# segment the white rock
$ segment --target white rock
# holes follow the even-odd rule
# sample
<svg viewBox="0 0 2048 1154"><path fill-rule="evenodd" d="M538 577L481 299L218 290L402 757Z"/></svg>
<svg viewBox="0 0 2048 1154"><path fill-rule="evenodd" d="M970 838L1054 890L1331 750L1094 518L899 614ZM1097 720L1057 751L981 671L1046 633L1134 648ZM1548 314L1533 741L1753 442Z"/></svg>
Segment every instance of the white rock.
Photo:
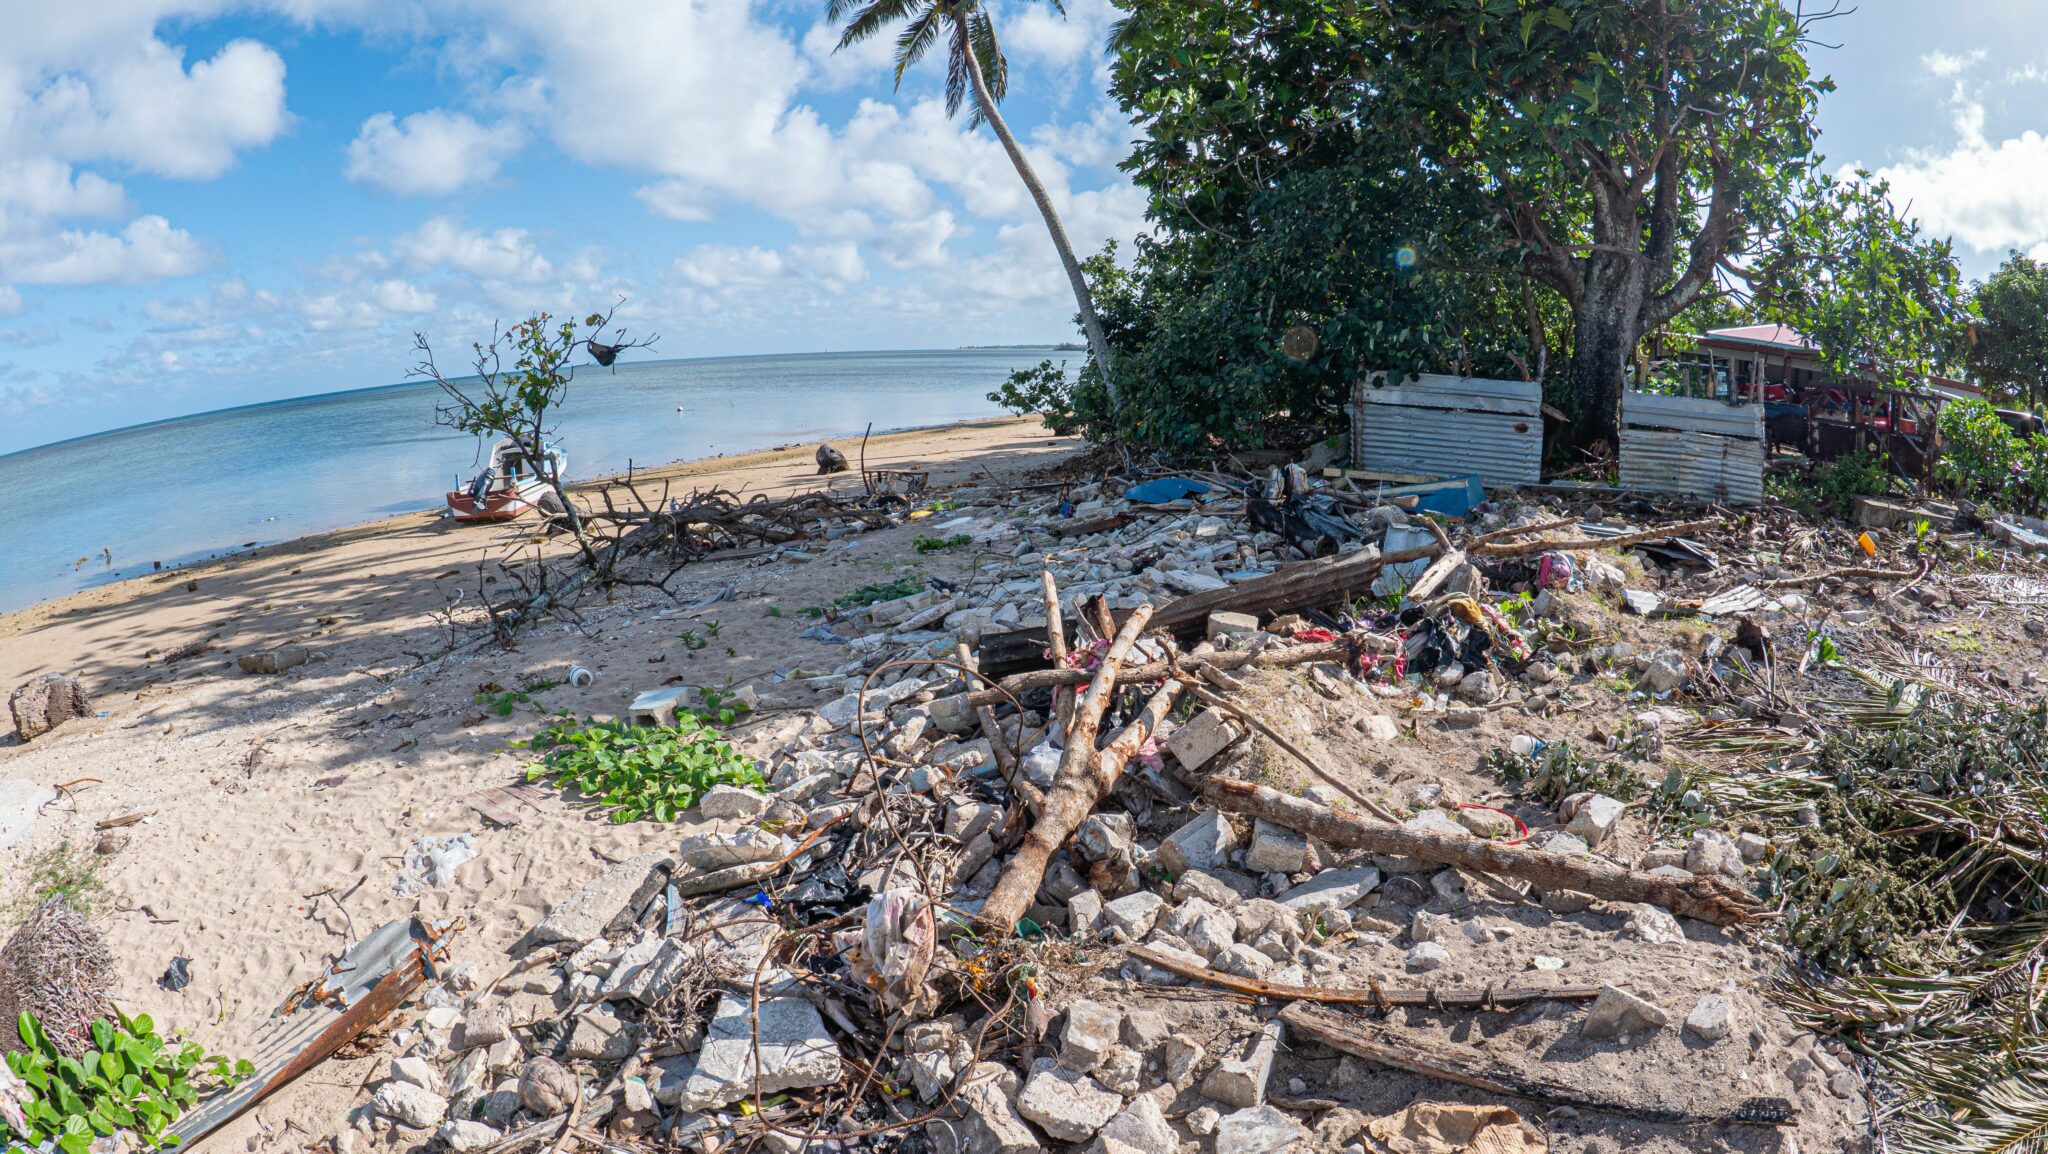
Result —
<svg viewBox="0 0 2048 1154"><path fill-rule="evenodd" d="M1724 994L1710 994L1701 998L1687 1015L1684 1021L1684 1028L1709 1043L1717 1042L1727 1037L1734 1028L1733 1008L1731 1000Z"/></svg>
<svg viewBox="0 0 2048 1154"><path fill-rule="evenodd" d="M706 819L731 820L743 820L757 817L767 806L768 798L752 790L722 783L714 785L700 797L697 806L699 815Z"/></svg>
<svg viewBox="0 0 2048 1154"><path fill-rule="evenodd" d="M1289 1115L1270 1105L1262 1105L1223 1116L1217 1123L1215 1134L1215 1150L1231 1154L1288 1154L1309 1136L1309 1131Z"/></svg>
<svg viewBox="0 0 2048 1154"><path fill-rule="evenodd" d="M1122 1016L1116 1010L1087 999L1079 999L1069 1005L1061 1041L1060 1063L1083 1073L1095 1069L1118 1042Z"/></svg>
<svg viewBox="0 0 2048 1154"><path fill-rule="evenodd" d="M1625 802L1596 793L1581 801L1565 828L1571 834L1583 839L1586 844L1595 849L1601 848L1612 835L1626 809Z"/></svg>
<svg viewBox="0 0 2048 1154"><path fill-rule="evenodd" d="M1150 1094L1142 1094L1135 1097L1097 1133L1097 1141L1106 1151L1110 1142L1118 1143L1137 1154L1179 1154L1179 1138L1164 1118L1159 1102Z"/></svg>
<svg viewBox="0 0 2048 1154"><path fill-rule="evenodd" d="M443 1097L409 1082L393 1080L384 1083L372 1094L372 1104L378 1113L403 1125L417 1129L425 1129L437 1126L446 1116L449 1102Z"/></svg>
<svg viewBox="0 0 2048 1154"><path fill-rule="evenodd" d="M1668 1025L1669 1015L1660 1007L1614 986L1602 986L1581 1027L1581 1036L1590 1040L1610 1039Z"/></svg>
<svg viewBox="0 0 2048 1154"><path fill-rule="evenodd" d="M1086 1141L1105 1125L1123 1106L1122 1097L1104 1088L1088 1075L1058 1066L1050 1066L1038 1070L1026 1082L1017 1100L1017 1110L1025 1118L1036 1123L1055 1139L1068 1142Z"/></svg>
<svg viewBox="0 0 2048 1154"><path fill-rule="evenodd" d="M1682 929L1673 915L1663 907L1644 903L1632 907L1624 928L1639 940L1650 943L1682 944L1686 939Z"/></svg>
<svg viewBox="0 0 2048 1154"><path fill-rule="evenodd" d="M444 1123L437 1132L437 1137L448 1150L463 1154L486 1150L502 1137L499 1131L484 1123L468 1120L457 1120Z"/></svg>
<svg viewBox="0 0 2048 1154"><path fill-rule="evenodd" d="M1244 857L1245 869L1259 872L1297 873L1304 867L1307 850L1307 839L1295 830L1261 819L1255 819L1252 841Z"/></svg>
<svg viewBox="0 0 2048 1154"><path fill-rule="evenodd" d="M1142 890L1108 903L1104 908L1102 916L1105 923L1120 929L1132 940L1140 939L1152 929L1166 903L1158 894Z"/></svg>
<svg viewBox="0 0 2048 1154"><path fill-rule="evenodd" d="M1408 951L1405 963L1410 972L1423 973L1433 971L1449 961L1450 953L1441 945L1433 941L1419 943Z"/></svg>
<svg viewBox="0 0 2048 1154"><path fill-rule="evenodd" d="M795 848L788 838L780 834L757 828L747 828L736 831L703 830L683 838L679 846L679 856L687 864L706 870L716 870L731 866L778 860L791 852Z"/></svg>
<svg viewBox="0 0 2048 1154"><path fill-rule="evenodd" d="M1234 831L1220 812L1209 809L1188 822L1162 842L1157 852L1158 860L1175 872L1191 870L1212 871L1227 864L1227 856L1236 843Z"/></svg>

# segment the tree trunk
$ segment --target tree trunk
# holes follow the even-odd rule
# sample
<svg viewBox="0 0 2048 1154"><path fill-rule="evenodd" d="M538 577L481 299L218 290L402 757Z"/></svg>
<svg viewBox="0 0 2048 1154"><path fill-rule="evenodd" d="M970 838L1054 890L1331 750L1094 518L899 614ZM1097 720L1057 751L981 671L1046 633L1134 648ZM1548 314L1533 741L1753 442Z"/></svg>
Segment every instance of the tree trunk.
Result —
<svg viewBox="0 0 2048 1154"><path fill-rule="evenodd" d="M1608 270L1589 270L1579 308L1575 309L1573 350L1569 369L1571 440L1583 448L1603 440L1618 450L1619 407L1626 380L1627 365L1640 336L1638 315L1642 296L1634 278L1614 269L1620 275L1600 275ZM1596 257L1595 264L1611 262Z"/></svg>
<svg viewBox="0 0 2048 1154"><path fill-rule="evenodd" d="M1084 332L1105 387L1112 413L1121 413L1122 397L1113 372L1111 353L1083 269L1048 194L1001 115L990 92L981 66L963 26L956 40L965 58L981 116L993 129L1040 212L1073 289Z"/></svg>

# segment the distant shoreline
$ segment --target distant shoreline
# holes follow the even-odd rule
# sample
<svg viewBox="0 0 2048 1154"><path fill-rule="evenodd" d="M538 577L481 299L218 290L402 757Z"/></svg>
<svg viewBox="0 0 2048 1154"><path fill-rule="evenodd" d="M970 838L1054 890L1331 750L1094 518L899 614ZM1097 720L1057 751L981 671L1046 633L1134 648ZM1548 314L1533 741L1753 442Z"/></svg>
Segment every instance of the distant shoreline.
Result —
<svg viewBox="0 0 2048 1154"><path fill-rule="evenodd" d="M269 558L315 555L342 543L379 537L405 529L421 530L442 523L444 508L433 506L421 510L401 512L219 552L167 565L161 571L143 570L56 596L37 600L0 612L0 639L17 636L45 622L135 600L158 590ZM794 456L806 462L814 442L809 440L672 460L664 464L634 468L630 475L634 483L646 484L742 470ZM878 429L866 435L871 453L919 447L922 443L957 435L971 437L1036 424L1036 419L1008 414L928 425ZM591 491L629 476L620 471L571 481L571 491ZM855 429L822 439L839 445L854 460L864 433ZM902 467L879 457L873 467ZM827 487L833 478L819 477L818 486Z"/></svg>

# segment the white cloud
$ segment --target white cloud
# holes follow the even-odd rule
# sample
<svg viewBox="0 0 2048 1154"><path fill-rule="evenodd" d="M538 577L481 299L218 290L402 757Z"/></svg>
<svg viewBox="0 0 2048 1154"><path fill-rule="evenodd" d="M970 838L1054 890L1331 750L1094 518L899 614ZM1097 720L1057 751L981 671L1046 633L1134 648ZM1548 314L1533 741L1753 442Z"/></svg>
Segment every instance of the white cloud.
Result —
<svg viewBox="0 0 2048 1154"><path fill-rule="evenodd" d="M15 115L16 136L32 134L46 153L68 160L111 160L168 177L199 179L217 176L233 164L237 150L269 143L285 126L284 63L274 50L252 40L235 40L210 59L185 67L182 51L149 37L128 51L95 62L83 70L61 73L27 94L27 104Z"/></svg>
<svg viewBox="0 0 2048 1154"><path fill-rule="evenodd" d="M676 261L671 270L673 275L690 284L707 289L720 289L738 286L758 286L778 279L784 274L784 259L779 252L757 246L742 248L720 243L698 245Z"/></svg>
<svg viewBox="0 0 2048 1154"><path fill-rule="evenodd" d="M2000 252L2012 248L2025 249L2048 241L2048 200L2039 191L2048 185L2048 138L2033 130L1995 142L1986 139L1984 108L1959 85L1953 97L1956 143L1945 152L1925 151L1910 153L1905 161L1880 168L1875 174L1891 184L1895 203L1909 206L1935 235L1948 235L1967 248L1983 252Z"/></svg>
<svg viewBox="0 0 2048 1154"><path fill-rule="evenodd" d="M496 177L502 164L522 145L522 132L510 122L487 128L465 113L437 109L406 116L401 122L388 112L370 116L348 148L347 178L354 181L375 184L393 192L412 195L445 195L473 183L487 183Z"/></svg>
<svg viewBox="0 0 2048 1154"><path fill-rule="evenodd" d="M1922 58L1923 63L1935 77L1948 78L1960 75L1985 59L1986 53L1982 48L1963 54L1954 54L1939 50L1931 52Z"/></svg>
<svg viewBox="0 0 2048 1154"><path fill-rule="evenodd" d="M0 285L0 316L7 316L16 315L24 311L25 305L18 291L10 285Z"/></svg>
<svg viewBox="0 0 2048 1154"><path fill-rule="evenodd" d="M117 235L99 231L66 230L53 236L0 243L0 275L20 284L85 285L112 283L138 283L188 275L199 271L210 262L205 247L184 230L173 228L163 216L147 215L132 221Z"/></svg>
<svg viewBox="0 0 2048 1154"><path fill-rule="evenodd" d="M453 217L437 216L424 223L417 231L397 238L392 247L399 259L416 268L445 267L480 279L530 283L548 279L555 272L550 261L538 251L526 230L507 227L488 232L482 229L464 229Z"/></svg>
<svg viewBox="0 0 2048 1154"><path fill-rule="evenodd" d="M434 293L403 279L392 278L377 282L372 291L372 298L379 308L396 315L414 315L432 311L438 302Z"/></svg>
<svg viewBox="0 0 2048 1154"><path fill-rule="evenodd" d="M819 90L836 91L851 87L869 85L893 75L895 38L892 34L874 36L843 49L838 49L841 30L825 22L811 25L801 40L802 52L813 70L806 87Z"/></svg>

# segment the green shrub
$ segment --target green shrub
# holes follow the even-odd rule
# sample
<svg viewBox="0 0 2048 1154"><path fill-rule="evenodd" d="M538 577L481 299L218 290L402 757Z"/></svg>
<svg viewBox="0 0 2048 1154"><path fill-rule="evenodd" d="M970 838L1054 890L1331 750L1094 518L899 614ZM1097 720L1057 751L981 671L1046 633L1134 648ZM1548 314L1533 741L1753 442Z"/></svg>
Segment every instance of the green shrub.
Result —
<svg viewBox="0 0 2048 1154"><path fill-rule="evenodd" d="M1100 431L1107 426L1108 408L1106 398L1093 371L1084 371L1079 381L1069 381L1063 363L1057 367L1048 359L1034 367L1015 371L998 389L986 395L990 401L1018 415L1039 415L1054 434L1064 436L1090 430Z"/></svg>
<svg viewBox="0 0 2048 1154"><path fill-rule="evenodd" d="M671 726L635 726L622 721L578 721L562 714L528 741L513 744L542 751L542 759L528 768L527 781L552 777L558 785L577 789L610 811L610 820L619 825L646 817L665 824L693 806L701 795L717 784L765 787L765 782L752 760L739 753L702 715L682 711ZM720 716L729 720L737 712L729 707L720 710Z"/></svg>
<svg viewBox="0 0 2048 1154"><path fill-rule="evenodd" d="M152 1020L146 1014L131 1018L117 1012L118 1022L94 1021L92 1028L94 1047L75 1060L60 1053L32 1014L22 1013L17 1026L26 1049L6 1055L7 1068L28 1087L19 1125L10 1116L9 1123L30 1144L53 1138L63 1154L85 1154L96 1137L108 1137L123 1129L134 1133L149 1150L161 1150L181 1144L168 1128L212 1089L233 1084L254 1073L249 1061L231 1062L190 1041L175 1045L156 1034Z"/></svg>
<svg viewBox="0 0 2048 1154"><path fill-rule="evenodd" d="M962 533L945 537L919 536L914 540L914 550L920 554L926 554L971 544L973 539L971 535Z"/></svg>
<svg viewBox="0 0 2048 1154"><path fill-rule="evenodd" d="M907 576L889 582L869 584L835 599L833 604L841 610L862 607L913 595L924 590L926 581L916 576Z"/></svg>
<svg viewBox="0 0 2048 1154"><path fill-rule="evenodd" d="M1997 501L2003 498L2023 457L2024 445L1988 403L1979 400L1952 401L1944 405L1937 421L1944 448L1934 471L1934 481L1951 494L1972 499Z"/></svg>
<svg viewBox="0 0 2048 1154"><path fill-rule="evenodd" d="M1811 515L1830 514L1846 519L1854 515L1855 498L1859 496L1883 496L1891 491L1893 478L1883 459L1869 451L1859 451L1811 468L1803 479L1772 478L1769 487L1771 496L1789 506Z"/></svg>

